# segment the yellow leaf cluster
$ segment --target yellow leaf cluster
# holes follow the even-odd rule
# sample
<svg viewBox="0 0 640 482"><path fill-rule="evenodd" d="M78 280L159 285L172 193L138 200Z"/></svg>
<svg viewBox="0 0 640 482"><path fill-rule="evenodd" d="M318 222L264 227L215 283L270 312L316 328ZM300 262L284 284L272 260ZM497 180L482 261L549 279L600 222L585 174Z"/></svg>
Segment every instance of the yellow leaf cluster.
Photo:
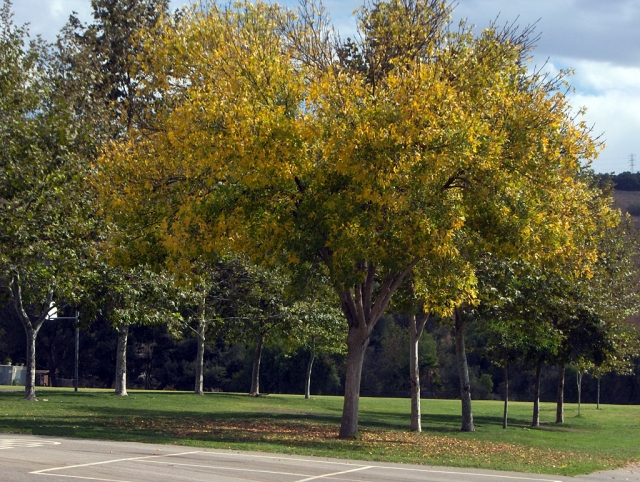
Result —
<svg viewBox="0 0 640 482"><path fill-rule="evenodd" d="M178 257L232 249L266 261L296 264L323 258L337 284L361 275L356 266L365 259L387 271L398 271L415 259L423 260L416 269L423 295L433 311L447 312L462 302L472 302L475 296L474 255L486 251L544 261L574 256L578 270L587 270L596 255L587 239L617 219L608 202L588 183L581 162L594 157L598 147L583 126L572 121L566 99L549 83L526 71L522 46L490 30L475 38L469 31L450 33L443 18L427 33L410 28L400 2L394 0L360 12L363 32L372 42L362 46L363 64L345 62L320 32L277 5L240 3L226 9L213 4L191 9L149 45L155 63L150 67L148 88L166 99L166 109L155 116L158 124L104 150L98 183L112 217L134 232L150 225L166 251ZM426 20L434 12L419 10Z"/></svg>

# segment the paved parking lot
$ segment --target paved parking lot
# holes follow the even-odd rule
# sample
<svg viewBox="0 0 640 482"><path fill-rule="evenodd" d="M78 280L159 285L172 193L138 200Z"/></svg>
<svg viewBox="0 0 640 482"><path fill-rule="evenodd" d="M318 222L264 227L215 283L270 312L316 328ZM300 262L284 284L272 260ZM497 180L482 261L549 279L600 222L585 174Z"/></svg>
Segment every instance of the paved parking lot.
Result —
<svg viewBox="0 0 640 482"><path fill-rule="evenodd" d="M402 482L450 482L454 481L475 482L499 481L506 482L562 481L597 482L615 480L640 481L640 476L632 470L603 473L577 478L528 474L369 462L219 450L135 443L2 434L0 438L0 480L8 482L45 481L49 479L125 482L185 481L194 482L206 481L227 482L233 481L284 482L332 481L371 482L395 481Z"/></svg>

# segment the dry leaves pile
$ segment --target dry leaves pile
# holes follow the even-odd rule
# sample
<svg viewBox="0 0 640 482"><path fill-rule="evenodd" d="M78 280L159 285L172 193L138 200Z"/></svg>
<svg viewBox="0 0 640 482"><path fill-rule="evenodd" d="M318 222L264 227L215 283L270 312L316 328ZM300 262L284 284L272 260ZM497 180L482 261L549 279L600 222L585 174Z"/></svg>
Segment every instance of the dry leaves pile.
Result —
<svg viewBox="0 0 640 482"><path fill-rule="evenodd" d="M533 471L559 471L577 463L582 463L589 459L601 466L618 465L616 461L603 459L595 460L586 454L570 452L559 452L551 449L421 433L363 429L356 439L346 440L338 439L338 426L315 423L267 420L203 420L186 418L178 421L171 419L121 419L118 424L123 428L133 430L145 429L160 432L172 438L231 443L271 443L298 449L308 448L344 451L335 455L371 459L442 465L446 464L496 468L520 466L529 467Z"/></svg>

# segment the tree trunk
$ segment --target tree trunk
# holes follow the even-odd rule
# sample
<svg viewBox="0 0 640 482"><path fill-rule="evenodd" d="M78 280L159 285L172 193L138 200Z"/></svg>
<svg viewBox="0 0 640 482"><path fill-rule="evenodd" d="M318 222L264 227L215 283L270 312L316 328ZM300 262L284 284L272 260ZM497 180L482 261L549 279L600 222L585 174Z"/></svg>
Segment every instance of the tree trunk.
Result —
<svg viewBox="0 0 640 482"><path fill-rule="evenodd" d="M203 395L204 360L205 338L205 334L206 322L204 318L204 312L198 324L197 339L197 352L195 368L195 382L194 393L198 395Z"/></svg>
<svg viewBox="0 0 640 482"><path fill-rule="evenodd" d="M577 373L577 377L578 397L578 416L581 416L581 386L583 373L582 370L578 369Z"/></svg>
<svg viewBox="0 0 640 482"><path fill-rule="evenodd" d="M600 394L601 382L601 378L599 375L597 378L597 410L601 409L600 408Z"/></svg>
<svg viewBox="0 0 640 482"><path fill-rule="evenodd" d="M27 370L25 382L25 393L24 398L31 401L37 401L35 390L36 360L35 356L37 332L31 328L25 328L27 343L27 365L26 363Z"/></svg>
<svg viewBox="0 0 640 482"><path fill-rule="evenodd" d="M312 368L314 362L315 356L315 352L312 351L308 362L307 370L306 374L305 393L305 399L309 399L310 397L310 387Z"/></svg>
<svg viewBox="0 0 640 482"><path fill-rule="evenodd" d="M410 343L410 374L411 396L411 431L421 432L421 401L420 386L419 363L419 339L422 334L428 318L428 314L423 314L417 319L415 314L409 314L409 321Z"/></svg>
<svg viewBox="0 0 640 482"><path fill-rule="evenodd" d="M348 346L346 368L345 391L341 425L339 435L340 438L348 438L353 437L357 434L358 428L358 420L359 398L362 368L365 354L370 340L369 333L364 337L359 334L357 328L350 328L347 342Z"/></svg>
<svg viewBox="0 0 640 482"><path fill-rule="evenodd" d="M462 420L461 431L470 432L475 431L472 412L469 372L468 368L465 345L464 334L465 325L460 308L455 308L454 313L455 336L456 342L456 354L460 383L461 400L462 410Z"/></svg>
<svg viewBox="0 0 640 482"><path fill-rule="evenodd" d="M126 384L127 380L127 344L129 328L129 325L125 323L120 323L118 327L118 338L116 360L115 395L122 396L127 396Z"/></svg>
<svg viewBox="0 0 640 482"><path fill-rule="evenodd" d="M540 389L541 381L542 363L540 362L537 364L536 371L534 387L534 402L532 422L532 427L539 427L540 423L539 412L540 414Z"/></svg>
<svg viewBox="0 0 640 482"><path fill-rule="evenodd" d="M21 322L25 330L27 345L27 370L25 382L25 390L24 399L32 401L37 401L35 390L35 382L36 360L35 355L37 334L48 316L53 297L53 291L49 290L42 310L35 322L31 321L24 307L22 300L20 278L18 275L13 275L11 279L10 286L11 296L14 307Z"/></svg>
<svg viewBox="0 0 640 482"><path fill-rule="evenodd" d="M414 333L415 325L415 315L410 315L410 375L411 397L411 431L421 432L421 415L420 392L419 361L418 348L419 350L418 340Z"/></svg>
<svg viewBox="0 0 640 482"><path fill-rule="evenodd" d="M310 399L310 386L312 369L315 357L315 344L313 339L312 342L312 347L307 367L306 375L305 390L305 399Z"/></svg>
<svg viewBox="0 0 640 482"><path fill-rule="evenodd" d="M369 343L371 333L375 325L390 303L392 296L397 290L401 282L405 279L421 259L415 258L401 273L391 273L383 280L376 280L376 268L372 263L362 262L361 268L366 275L362 282L340 292L341 307L349 326L349 331L347 341L347 362L343 411L339 438L349 438L357 435L359 396L362 366L366 349ZM332 255L324 248L320 254L328 266L332 266ZM378 294L376 299L372 296L376 285Z"/></svg>
<svg viewBox="0 0 640 482"><path fill-rule="evenodd" d="M265 336L265 334L261 333L258 335L254 358L252 370L251 386L250 395L253 396L259 396L260 393L259 388L259 378L261 358Z"/></svg>
<svg viewBox="0 0 640 482"><path fill-rule="evenodd" d="M566 369L564 363L561 363L558 368L558 379L557 394L557 398L556 423L564 423L564 395L565 375Z"/></svg>
<svg viewBox="0 0 640 482"><path fill-rule="evenodd" d="M508 367L508 361L505 355L504 364L504 399L503 422L503 429L506 429L508 425L508 410L509 390Z"/></svg>

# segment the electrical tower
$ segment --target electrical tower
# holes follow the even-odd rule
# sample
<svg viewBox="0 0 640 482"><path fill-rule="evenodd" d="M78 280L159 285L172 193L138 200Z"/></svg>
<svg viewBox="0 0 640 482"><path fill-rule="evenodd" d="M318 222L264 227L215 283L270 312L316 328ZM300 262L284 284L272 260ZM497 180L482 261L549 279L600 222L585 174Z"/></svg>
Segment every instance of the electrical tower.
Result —
<svg viewBox="0 0 640 482"><path fill-rule="evenodd" d="M635 156L634 154L630 154L629 157L629 164L630 172L632 173L636 172L635 167Z"/></svg>

